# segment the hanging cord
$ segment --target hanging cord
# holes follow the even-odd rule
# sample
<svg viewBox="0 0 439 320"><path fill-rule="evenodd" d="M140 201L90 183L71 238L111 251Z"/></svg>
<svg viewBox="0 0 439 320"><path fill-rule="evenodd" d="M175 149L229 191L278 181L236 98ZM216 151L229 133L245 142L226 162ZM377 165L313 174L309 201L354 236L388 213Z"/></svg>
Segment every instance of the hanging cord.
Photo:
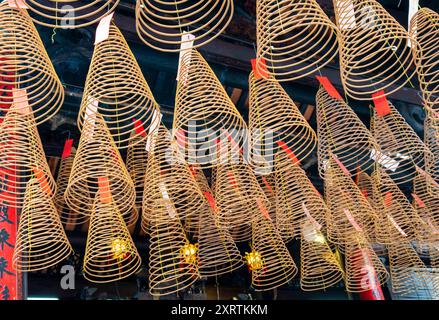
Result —
<svg viewBox="0 0 439 320"><path fill-rule="evenodd" d="M56 23L56 27L54 27L52 32L51 39L51 43L54 44L55 40L56 33L57 35L56 29L58 25L58 1L56 1L56 8L55 13L56 17L55 19Z"/></svg>

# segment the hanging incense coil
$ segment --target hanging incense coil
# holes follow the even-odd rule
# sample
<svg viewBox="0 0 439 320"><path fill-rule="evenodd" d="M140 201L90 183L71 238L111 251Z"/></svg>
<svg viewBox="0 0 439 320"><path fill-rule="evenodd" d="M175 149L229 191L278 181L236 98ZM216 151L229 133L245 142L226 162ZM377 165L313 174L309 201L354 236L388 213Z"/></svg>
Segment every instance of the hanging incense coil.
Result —
<svg viewBox="0 0 439 320"><path fill-rule="evenodd" d="M87 280L97 283L113 282L130 276L138 271L141 265L141 259L132 239L122 216L119 211L118 206L112 198L111 193L103 189L96 192L96 198L94 202L91 216L83 267L84 276Z"/></svg>
<svg viewBox="0 0 439 320"><path fill-rule="evenodd" d="M54 28L69 29L85 27L93 24L110 13L114 11L120 0L95 0L89 1L85 4L80 1L74 0L22 0L26 5L30 13L32 20L38 24L48 27Z"/></svg>
<svg viewBox="0 0 439 320"><path fill-rule="evenodd" d="M357 100L370 100L372 94L384 90L386 95L393 93L402 88L405 84L409 83L415 72L415 57L409 45L413 40L405 29L375 0L358 1L346 0L334 0L334 10L339 33L339 42L340 70L341 78L345 92L351 97Z"/></svg>
<svg viewBox="0 0 439 320"><path fill-rule="evenodd" d="M0 99L0 120L4 120L6 113L14 102L17 109L27 110L28 106L34 116L34 120L27 119L27 125L38 125L52 118L60 109L64 101L64 90L40 37L31 19L26 11L10 7L7 0L0 3L0 30L2 30L2 40L0 44L1 57L0 62L0 84L2 92Z"/></svg>
<svg viewBox="0 0 439 320"><path fill-rule="evenodd" d="M242 117L228 96L225 90L203 57L195 49L185 52L180 62L180 68L176 99L173 132L179 142L179 147L187 162L194 165L198 164L203 168L208 168L235 159L240 159L240 146L246 145L247 137L247 127ZM230 143L219 148L218 141L224 144L229 141Z"/></svg>
<svg viewBox="0 0 439 320"><path fill-rule="evenodd" d="M160 296L172 294L189 287L199 278L199 274L197 264L198 259L196 253L188 247L189 254L184 253L189 244L180 220L177 215L171 216L169 213L169 203L162 200L156 200L152 214L155 218L151 223L149 229L150 238L149 251L150 258L149 265L149 279L150 293L155 296Z"/></svg>
<svg viewBox="0 0 439 320"><path fill-rule="evenodd" d="M349 242L351 238L360 232L364 234L368 241L369 237L374 235L375 223L377 216L375 211L348 174L347 170L340 166L335 159L338 159L334 157L329 160L325 174L325 197L330 213L327 223L327 234L330 241L339 245L342 251Z"/></svg>
<svg viewBox="0 0 439 320"><path fill-rule="evenodd" d="M67 205L64 199L64 194L67 187L76 152L76 148L72 147L71 154L67 157L61 159L60 163L59 172L56 180L57 190L54 199L54 203L60 216L61 222L66 226L74 226L83 224L89 221L89 216L76 212L72 211ZM91 210L91 208L86 208L86 210Z"/></svg>
<svg viewBox="0 0 439 320"><path fill-rule="evenodd" d="M433 276L419 257L407 238L400 235L395 238L392 244L388 246L388 251L392 291L397 294L404 295L410 294L417 291L419 287L428 287L434 280Z"/></svg>
<svg viewBox="0 0 439 320"><path fill-rule="evenodd" d="M130 145L127 150L126 166L129 173L134 183L136 191L136 205L140 207L142 204L143 193L144 179L147 166L148 152L145 147L145 144L140 141L139 142L136 140L143 140L142 137L136 136L138 137L133 137L133 144ZM131 135L135 136L135 132L132 131Z"/></svg>
<svg viewBox="0 0 439 320"><path fill-rule="evenodd" d="M307 291L323 290L336 284L342 280L344 273L339 261L321 231L314 225L312 221L308 219L304 219L301 225L301 242L300 255L301 259L300 270L300 282L302 290Z"/></svg>
<svg viewBox="0 0 439 320"><path fill-rule="evenodd" d="M430 152L425 152L425 168L427 173L439 184L439 127L433 126L432 117L426 117L424 124L424 142L426 146Z"/></svg>
<svg viewBox="0 0 439 320"><path fill-rule="evenodd" d="M431 242L430 247L430 263L433 268L439 268L439 240L435 240L437 241Z"/></svg>
<svg viewBox="0 0 439 320"><path fill-rule="evenodd" d="M439 187L435 181L427 173L422 171L417 174L413 181L413 191L412 195L413 199L412 204L422 222L420 223L416 231L416 251L422 255L429 256L431 265L439 265L439 218Z"/></svg>
<svg viewBox="0 0 439 320"><path fill-rule="evenodd" d="M216 203L206 177L201 169L191 166L191 170L206 199L206 203L198 215L188 217L185 222L185 229L193 234L193 238L198 239L199 245L199 271L201 276L217 276L222 274L231 272L238 268L242 265L242 259L240 253L235 244L232 237L226 229L220 225Z"/></svg>
<svg viewBox="0 0 439 320"><path fill-rule="evenodd" d="M295 104L277 81L270 81L270 79L257 79L251 71L249 78L249 123L251 162L256 168L265 168L270 172L285 169L279 166L274 169L274 155L278 152L287 152L294 160L299 162L308 157L315 147L317 142L317 137L314 131L300 112ZM272 112L275 108L276 112Z"/></svg>
<svg viewBox="0 0 439 320"><path fill-rule="evenodd" d="M220 165L217 169L215 201L219 211L219 219L221 226L229 231L232 235L235 241L245 241L251 239L251 222L264 211L268 216L270 208L270 204L259 184L249 165L245 164L234 164L233 163Z"/></svg>
<svg viewBox="0 0 439 320"><path fill-rule="evenodd" d="M232 272L242 266L242 258L240 253L234 242L232 236L219 224L218 214L214 208L207 208L207 210L202 211L200 218L200 222L198 234L199 252L199 271L201 276L210 277Z"/></svg>
<svg viewBox="0 0 439 320"><path fill-rule="evenodd" d="M362 292L372 290L388 281L389 275L385 267L362 234L360 233L351 238L351 240L347 243L345 251L345 284L348 292Z"/></svg>
<svg viewBox="0 0 439 320"><path fill-rule="evenodd" d="M31 272L48 268L54 266L70 256L73 250L68 240L55 207L52 201L50 193L38 179L31 179L28 184L24 198L24 202L19 224L13 257L13 263L15 270L23 272Z"/></svg>
<svg viewBox="0 0 439 320"><path fill-rule="evenodd" d="M32 178L36 177L43 184L45 189L50 193L50 197L53 197L56 192L56 184L51 174L50 168L47 163L41 140L35 125L33 114L23 109L17 108L14 104L8 112L0 126L0 189L6 191L0 196L0 201L5 202L7 206L14 208L21 208L23 204L24 196L28 181Z"/></svg>
<svg viewBox="0 0 439 320"><path fill-rule="evenodd" d="M82 132L84 122L93 121L88 115L96 113L96 109L102 115L116 143L120 149L127 148L130 144L140 143L145 139L154 119L160 112L159 108L136 60L121 32L115 25L111 23L108 39L96 44L88 73L78 118L78 126ZM137 127L136 134L130 134ZM141 123L142 127L136 124Z"/></svg>
<svg viewBox="0 0 439 320"><path fill-rule="evenodd" d="M180 153L175 141L171 140L171 134L162 124L152 138L151 149L147 163L144 183L143 206L143 218L147 221L155 218L151 213L155 208L155 203L159 200L164 201L176 208L176 213L181 219L185 219L192 215L198 214L202 209L201 207L205 200L203 195L189 167Z"/></svg>
<svg viewBox="0 0 439 320"><path fill-rule="evenodd" d="M99 113L94 114L94 123L90 121L85 122L81 135L78 148L74 160L68 184L65 193L65 200L68 206L76 213L90 216L92 212L88 209L92 208L96 194L99 188L99 177L104 176L108 177L109 185L112 197L128 226L130 226L137 221L137 217L132 215L136 196L134 184L127 170L119 152L107 126Z"/></svg>
<svg viewBox="0 0 439 320"><path fill-rule="evenodd" d="M301 226L304 220L308 220L308 215L310 215L325 229L327 219L329 215L329 210L320 194L313 185L306 175L305 171L296 164L288 166L288 170L279 171L276 175L276 224L280 234L284 240L288 240L300 236L301 232ZM283 166L282 162L291 160L285 154L279 154L275 165Z"/></svg>
<svg viewBox="0 0 439 320"><path fill-rule="evenodd" d="M439 65L438 61L439 55L436 46L439 40L439 14L425 7L419 10L412 18L410 24L410 35L415 41L412 47L416 57L417 72L425 106L431 114L433 120L435 118L435 126L438 127L439 123L436 113L439 112L438 104L439 88Z"/></svg>
<svg viewBox="0 0 439 320"><path fill-rule="evenodd" d="M412 180L416 172L416 167L424 168L424 158L426 153L431 153L414 131L408 124L394 106L389 101L390 113L380 117L375 110L371 124L371 131L380 147L379 153L381 153L380 160L376 160L381 166L385 168L386 172L398 185Z"/></svg>
<svg viewBox="0 0 439 320"><path fill-rule="evenodd" d="M261 265L256 268L250 266L252 273L252 286L257 291L271 290L289 282L297 273L297 268L281 237L270 219L260 213L255 217L252 229L252 250L260 255L261 261Z"/></svg>
<svg viewBox="0 0 439 320"><path fill-rule="evenodd" d="M385 244L393 244L393 235L396 229L400 230L411 240L416 240L416 231L421 221L415 210L406 197L391 178L382 169L378 169L371 175L374 182L374 193L377 216L376 225L376 233L378 242Z"/></svg>
<svg viewBox="0 0 439 320"><path fill-rule="evenodd" d="M439 227L439 184L436 183L431 176L424 172L417 174L413 181L413 189L414 193L412 195L414 199L413 203L414 207L417 211L421 219L425 221L429 221L435 227Z"/></svg>
<svg viewBox="0 0 439 320"><path fill-rule="evenodd" d="M204 45L210 42L220 35L228 26L232 18L234 11L234 5L233 0L217 0L213 1L199 0L190 2L186 1L160 0L138 0L136 7L136 27L138 35L143 42L154 49L167 52L179 52L181 46L193 41L193 47L196 48ZM188 33L193 34L193 39L181 39Z"/></svg>
<svg viewBox="0 0 439 320"><path fill-rule="evenodd" d="M278 81L292 81L313 74L333 60L338 53L337 34L337 28L315 0L306 0L302 1L292 0L278 1L262 0L257 2L257 56L265 60L269 71ZM265 69L262 63L258 63L257 68L262 73Z"/></svg>
<svg viewBox="0 0 439 320"><path fill-rule="evenodd" d="M372 150L378 150L378 146L376 141L370 132L350 107L343 101L331 97L323 87L321 86L316 95L318 136L318 165L320 176L324 178L325 169L331 153L337 156L352 176L356 173L358 168L365 171L373 166L374 162L371 156Z"/></svg>

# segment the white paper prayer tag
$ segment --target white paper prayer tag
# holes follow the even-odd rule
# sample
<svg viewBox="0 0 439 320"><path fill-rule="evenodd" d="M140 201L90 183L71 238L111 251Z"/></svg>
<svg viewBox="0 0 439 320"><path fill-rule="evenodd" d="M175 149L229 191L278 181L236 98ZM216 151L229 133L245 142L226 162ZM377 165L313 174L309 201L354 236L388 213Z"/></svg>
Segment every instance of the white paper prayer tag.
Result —
<svg viewBox="0 0 439 320"><path fill-rule="evenodd" d="M16 111L22 114L29 114L30 110L27 93L26 89L13 89L12 93L13 95L13 106Z"/></svg>
<svg viewBox="0 0 439 320"><path fill-rule="evenodd" d="M362 232L362 230L360 226L357 223L352 215L348 209L344 209L344 212L349 221L355 229L357 231Z"/></svg>
<svg viewBox="0 0 439 320"><path fill-rule="evenodd" d="M173 207L170 201L170 198L165 185L163 182L160 182L159 184L159 188L163 198L165 201L165 206L168 213L171 218L174 218L176 215L175 209Z"/></svg>
<svg viewBox="0 0 439 320"><path fill-rule="evenodd" d="M370 29L375 27L375 20L376 14L372 7L373 6L366 5L360 10L362 11L361 15L362 17L360 25L364 28L368 28Z"/></svg>
<svg viewBox="0 0 439 320"><path fill-rule="evenodd" d="M99 103L99 101L91 97L88 98L88 103L85 111L84 124L84 126L86 122L89 123L91 123L91 127L94 127L96 120L97 111Z"/></svg>
<svg viewBox="0 0 439 320"><path fill-rule="evenodd" d="M408 25L410 28L410 23L412 19L417 12L419 7L419 0L409 0L408 18ZM411 47L412 45L410 40L408 40L408 47Z"/></svg>
<svg viewBox="0 0 439 320"><path fill-rule="evenodd" d="M306 216L314 226L317 230L321 230L322 226L312 217L308 209L305 204L306 203L302 203L302 207L304 212Z"/></svg>
<svg viewBox="0 0 439 320"><path fill-rule="evenodd" d="M346 30L355 28L357 26L355 18L355 12L353 2L350 0L344 1L336 0L335 3L337 10L339 14L339 25L340 29L342 29Z"/></svg>
<svg viewBox="0 0 439 320"><path fill-rule="evenodd" d="M391 222L398 231L402 236L407 237L407 235L397 223L389 214L388 217Z"/></svg>
<svg viewBox="0 0 439 320"><path fill-rule="evenodd" d="M98 26L96 30L96 34L94 46L105 40L108 39L109 35L111 21L113 17L114 13L115 12L113 12L101 19Z"/></svg>
<svg viewBox="0 0 439 320"><path fill-rule="evenodd" d="M325 172L328 168L326 167L328 167L329 159L324 159L322 162L323 169Z"/></svg>
<svg viewBox="0 0 439 320"><path fill-rule="evenodd" d="M95 127L97 112L99 103L100 102L92 97L88 97L88 104L87 104L84 116L84 123L83 121L84 133L83 131L84 136L90 139L93 137Z"/></svg>
<svg viewBox="0 0 439 320"><path fill-rule="evenodd" d="M308 242L314 242L323 243L326 241L325 240L323 236L316 228L314 224L310 221L305 221L302 226L302 230L304 239Z"/></svg>
<svg viewBox="0 0 439 320"><path fill-rule="evenodd" d="M364 261L364 266L362 266L361 271L362 275L360 283L361 288L365 289L366 290L376 290L378 287L378 280L375 269L373 265L370 257L369 254L366 249L362 248L361 250L363 259Z"/></svg>
<svg viewBox="0 0 439 320"><path fill-rule="evenodd" d="M28 6L22 1L24 0L8 0L8 3L9 7L16 8L28 9Z"/></svg>
<svg viewBox="0 0 439 320"><path fill-rule="evenodd" d="M152 118L150 128L149 126L149 131L145 147L146 152L150 152L151 146L151 142L153 137L157 135L161 120L163 115L159 112L156 110L154 110Z"/></svg>
<svg viewBox="0 0 439 320"><path fill-rule="evenodd" d="M183 58L187 52L190 52L193 46L193 41L194 43L195 36L189 33L185 32L183 32L183 34L181 38L182 43L181 43L179 55L179 60L176 80L179 81L180 79L180 72ZM184 74L182 74L183 81L187 76L188 70L186 67L184 70ZM190 57L186 61L187 66L189 66L191 58Z"/></svg>
<svg viewBox="0 0 439 320"><path fill-rule="evenodd" d="M399 165L399 162L395 160L390 157L385 155L378 151L372 148L370 158L378 163L387 169L391 170L392 172L396 171Z"/></svg>
<svg viewBox="0 0 439 320"><path fill-rule="evenodd" d="M160 184L159 182L159 187L160 191L162 194L163 199L168 200L170 199L165 185L162 181Z"/></svg>

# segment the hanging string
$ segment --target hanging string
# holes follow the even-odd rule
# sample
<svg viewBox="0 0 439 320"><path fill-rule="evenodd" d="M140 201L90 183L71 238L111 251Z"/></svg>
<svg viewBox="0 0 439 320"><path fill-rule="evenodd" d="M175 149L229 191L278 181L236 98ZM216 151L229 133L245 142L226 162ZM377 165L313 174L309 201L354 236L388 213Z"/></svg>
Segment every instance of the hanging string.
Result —
<svg viewBox="0 0 439 320"><path fill-rule="evenodd" d="M56 1L56 8L55 12L56 20L55 18L56 24L56 25L53 29L51 37L51 43L54 44L55 40L56 33L57 35L56 29L58 25L58 1Z"/></svg>

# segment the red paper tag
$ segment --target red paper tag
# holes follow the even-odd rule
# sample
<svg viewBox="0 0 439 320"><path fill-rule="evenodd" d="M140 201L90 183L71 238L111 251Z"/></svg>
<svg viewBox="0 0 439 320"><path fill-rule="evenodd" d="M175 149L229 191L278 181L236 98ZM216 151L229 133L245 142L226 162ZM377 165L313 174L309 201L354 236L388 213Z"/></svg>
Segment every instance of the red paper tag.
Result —
<svg viewBox="0 0 439 320"><path fill-rule="evenodd" d="M299 164L300 166L300 162L292 151L287 145L285 142L281 141L277 141L278 146L282 148L286 153L290 159L291 159L293 164Z"/></svg>
<svg viewBox="0 0 439 320"><path fill-rule="evenodd" d="M204 195L208 201L211 208L216 212L218 211L216 206L214 197L213 196L210 192L205 191L204 193L203 191Z"/></svg>
<svg viewBox="0 0 439 320"><path fill-rule="evenodd" d="M426 207L425 203L414 193L412 193L412 196L415 201L419 207L423 208Z"/></svg>
<svg viewBox="0 0 439 320"><path fill-rule="evenodd" d="M233 172L229 171L228 173L227 171L227 177L228 175L231 185L235 188L239 187L238 186L235 178Z"/></svg>
<svg viewBox="0 0 439 320"><path fill-rule="evenodd" d="M193 166L189 166L190 171L193 176L195 177L197 173L197 169Z"/></svg>
<svg viewBox="0 0 439 320"><path fill-rule="evenodd" d="M256 201L259 208L261 212L267 219L271 220L271 216L270 218L268 211L263 202L260 198L257 198Z"/></svg>
<svg viewBox="0 0 439 320"><path fill-rule="evenodd" d="M375 108L377 115L381 117L387 115L391 113L391 111L388 100L387 99L384 91L380 91L373 94L372 95L373 100Z"/></svg>
<svg viewBox="0 0 439 320"><path fill-rule="evenodd" d="M392 202L392 193L390 192L386 192L385 195L384 199L384 203L386 207L390 206Z"/></svg>
<svg viewBox="0 0 439 320"><path fill-rule="evenodd" d="M228 132L226 129L225 131L224 131L227 137L233 148L238 149L241 154L245 153L244 152L242 147L241 149L239 146L233 138Z"/></svg>
<svg viewBox="0 0 439 320"><path fill-rule="evenodd" d="M187 140L186 138L186 134L184 130L180 128L180 129L177 130L176 137L177 144L181 149L185 149Z"/></svg>
<svg viewBox="0 0 439 320"><path fill-rule="evenodd" d="M111 195L109 182L108 177L104 176L100 176L102 177L98 177L98 186L99 190L100 198L101 203L110 203L111 201Z"/></svg>
<svg viewBox="0 0 439 320"><path fill-rule="evenodd" d="M257 59L251 59L252 69L253 70L255 79L268 78L268 70L267 68L265 59L261 58Z"/></svg>
<svg viewBox="0 0 439 320"><path fill-rule="evenodd" d="M359 166L357 166L356 171L356 175L355 182L357 186L359 182L359 178L361 171L361 170Z"/></svg>
<svg viewBox="0 0 439 320"><path fill-rule="evenodd" d="M332 155L332 156L335 161L346 175L349 176L350 176L350 172L347 169L335 155Z"/></svg>
<svg viewBox="0 0 439 320"><path fill-rule="evenodd" d="M73 139L67 139L65 142L65 143L62 155L62 159L64 159L70 157L71 153L71 151L73 143Z"/></svg>
<svg viewBox="0 0 439 320"><path fill-rule="evenodd" d="M320 76L316 76L317 79L327 92L332 98L337 99L343 101L343 99L340 94L332 84L328 78L326 77Z"/></svg>
<svg viewBox="0 0 439 320"><path fill-rule="evenodd" d="M217 158L220 158L222 154L223 144L221 140L220 139L216 139L216 148Z"/></svg>
<svg viewBox="0 0 439 320"><path fill-rule="evenodd" d="M366 199L368 198L368 193L366 189L362 189L361 192Z"/></svg>
<svg viewBox="0 0 439 320"><path fill-rule="evenodd" d="M33 171L42 188L44 192L50 196L52 196L52 191L51 189L44 173L40 168L36 167L34 167Z"/></svg>
<svg viewBox="0 0 439 320"><path fill-rule="evenodd" d="M143 135L141 136L145 137L147 136L146 131L141 120L133 118L134 129L135 129L136 134Z"/></svg>
<svg viewBox="0 0 439 320"><path fill-rule="evenodd" d="M262 176L262 180L269 191L273 194L274 194L274 192L270 185L264 176Z"/></svg>

